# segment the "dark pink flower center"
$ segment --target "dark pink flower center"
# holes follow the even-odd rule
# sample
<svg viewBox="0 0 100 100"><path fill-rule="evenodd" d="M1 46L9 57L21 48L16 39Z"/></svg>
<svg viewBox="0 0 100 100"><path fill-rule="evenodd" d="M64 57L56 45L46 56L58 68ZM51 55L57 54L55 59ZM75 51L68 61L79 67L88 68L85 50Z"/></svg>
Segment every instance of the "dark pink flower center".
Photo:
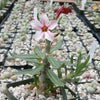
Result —
<svg viewBox="0 0 100 100"><path fill-rule="evenodd" d="M47 31L48 27L47 26L43 26L42 29L43 32Z"/></svg>

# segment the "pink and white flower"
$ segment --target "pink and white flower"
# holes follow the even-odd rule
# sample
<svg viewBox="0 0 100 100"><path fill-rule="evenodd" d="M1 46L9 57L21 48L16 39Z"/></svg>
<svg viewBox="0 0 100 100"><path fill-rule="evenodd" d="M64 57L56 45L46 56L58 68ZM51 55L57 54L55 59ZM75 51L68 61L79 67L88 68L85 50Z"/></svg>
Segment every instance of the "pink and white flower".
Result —
<svg viewBox="0 0 100 100"><path fill-rule="evenodd" d="M39 41L42 37L43 38L44 35L46 37L44 38L50 41L53 41L54 39L54 33L50 32L50 30L53 30L57 25L57 20L55 20L49 21L49 20L46 14L44 12L40 17L40 21L36 20L32 20L30 23L33 29L34 29L38 30L35 35L35 40Z"/></svg>

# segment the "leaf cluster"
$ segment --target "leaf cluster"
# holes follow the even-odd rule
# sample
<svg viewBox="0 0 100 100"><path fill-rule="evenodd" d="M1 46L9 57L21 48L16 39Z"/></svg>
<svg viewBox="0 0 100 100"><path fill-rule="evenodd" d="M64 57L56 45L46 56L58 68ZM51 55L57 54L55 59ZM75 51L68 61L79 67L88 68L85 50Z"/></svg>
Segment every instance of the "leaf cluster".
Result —
<svg viewBox="0 0 100 100"><path fill-rule="evenodd" d="M48 89L44 92L47 92L53 88L50 87L54 84L56 87L53 89L57 89L58 87L62 87L63 96L63 100L66 100L65 97L67 98L66 94L65 93L64 88L66 81L70 83L73 82L77 82L79 79L75 77L82 75L87 69L87 65L90 57L88 56L86 60L84 62L80 61L82 60L82 57L81 52L79 55L76 63L74 63L73 56L70 58L70 61L58 61L50 54L51 55L44 55L46 54L41 51L43 50L41 50L37 47L35 47L34 50L34 54L18 54L14 53L10 55L14 58L19 58L28 62L33 63L34 63L35 67L36 68L22 70L22 71L15 72L14 74L20 75L21 74L29 74L33 76L34 77L35 85L38 87L37 81L38 83L39 73L44 69L43 58L46 56L47 58L48 63L49 61L50 66L52 66L52 68L51 68L44 70L46 71L46 75L47 75L49 79L45 79L47 84L48 84ZM61 40L50 49L50 53L54 52L53 51L61 49L63 45L63 40ZM61 69L64 68L65 70L65 76L63 79L62 75L62 73ZM70 66L70 72L68 75L68 71L67 66ZM51 69L53 68L53 69L57 70L57 74L55 74L53 70Z"/></svg>

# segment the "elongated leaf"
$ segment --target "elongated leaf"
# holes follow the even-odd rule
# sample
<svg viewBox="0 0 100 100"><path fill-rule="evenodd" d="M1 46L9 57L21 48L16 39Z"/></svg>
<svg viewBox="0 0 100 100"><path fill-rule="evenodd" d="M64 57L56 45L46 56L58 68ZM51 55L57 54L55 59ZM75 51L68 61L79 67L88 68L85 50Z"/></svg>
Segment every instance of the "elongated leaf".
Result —
<svg viewBox="0 0 100 100"><path fill-rule="evenodd" d="M11 53L11 56L14 58L27 59L38 59L39 57L33 54L21 54Z"/></svg>
<svg viewBox="0 0 100 100"><path fill-rule="evenodd" d="M90 57L91 56L88 56L84 63L84 66L86 66L89 61Z"/></svg>
<svg viewBox="0 0 100 100"><path fill-rule="evenodd" d="M89 55L83 64L82 62L79 66L78 68L77 66L75 73L77 73L77 74L83 70L85 67L86 69L86 66L90 58L90 57Z"/></svg>
<svg viewBox="0 0 100 100"><path fill-rule="evenodd" d="M67 67L68 66L64 65L65 72L65 76L67 76Z"/></svg>
<svg viewBox="0 0 100 100"><path fill-rule="evenodd" d="M61 16L58 21L58 25L59 24L62 18Z"/></svg>
<svg viewBox="0 0 100 100"><path fill-rule="evenodd" d="M32 74L33 75L35 75L39 73L44 67L43 65L40 65L38 63L35 69L33 69Z"/></svg>
<svg viewBox="0 0 100 100"><path fill-rule="evenodd" d="M43 68L45 66L42 65L40 65L34 69L27 69L20 71L14 73L14 74L19 75L26 74L35 75L39 73Z"/></svg>
<svg viewBox="0 0 100 100"><path fill-rule="evenodd" d="M71 56L71 62L70 60L71 64L72 64L73 64L73 56ZM74 70L73 69L73 65L72 65L71 66L71 72L72 74Z"/></svg>
<svg viewBox="0 0 100 100"><path fill-rule="evenodd" d="M61 69L60 67L57 71L58 73L58 77L61 78L62 78L62 74Z"/></svg>
<svg viewBox="0 0 100 100"><path fill-rule="evenodd" d="M81 76L84 72L89 71L86 69L76 74L77 76Z"/></svg>
<svg viewBox="0 0 100 100"><path fill-rule="evenodd" d="M77 68L81 63L81 55L82 57L81 53L80 53L77 60Z"/></svg>
<svg viewBox="0 0 100 100"><path fill-rule="evenodd" d="M21 71L15 72L13 73L17 75L27 74L31 74L31 73L33 69L26 69Z"/></svg>
<svg viewBox="0 0 100 100"><path fill-rule="evenodd" d="M40 62L35 59L23 59L26 61L31 63L35 63L39 64Z"/></svg>
<svg viewBox="0 0 100 100"><path fill-rule="evenodd" d="M78 76L78 74L74 72L75 73L70 73L67 75L67 79L65 80L72 80L72 78L75 78L73 77Z"/></svg>
<svg viewBox="0 0 100 100"><path fill-rule="evenodd" d="M39 13L37 13L37 19L40 20L39 15Z"/></svg>
<svg viewBox="0 0 100 100"><path fill-rule="evenodd" d="M79 78L76 78L71 80L74 84L75 83L79 81Z"/></svg>
<svg viewBox="0 0 100 100"><path fill-rule="evenodd" d="M61 40L52 48L51 48L50 52L52 52L56 50L61 49L63 44L63 40Z"/></svg>
<svg viewBox="0 0 100 100"><path fill-rule="evenodd" d="M52 66L55 70L56 69L60 68L60 65L58 61L56 61L54 57L50 56L47 57L47 58L49 62Z"/></svg>
<svg viewBox="0 0 100 100"><path fill-rule="evenodd" d="M64 88L64 87L61 88L62 92L62 99L64 100L68 100L67 97L66 92Z"/></svg>
<svg viewBox="0 0 100 100"><path fill-rule="evenodd" d="M38 89L38 84L37 84L38 82L38 78L35 74L33 77L34 79L35 85Z"/></svg>
<svg viewBox="0 0 100 100"><path fill-rule="evenodd" d="M65 61L66 66L75 66L77 65L73 63L72 65L70 61Z"/></svg>
<svg viewBox="0 0 100 100"><path fill-rule="evenodd" d="M77 64L71 64L71 62L69 61L59 61L55 60L55 58L51 56L49 56L47 57L49 62L52 66L54 69L59 69L57 68L65 67L65 65L68 66L73 66Z"/></svg>
<svg viewBox="0 0 100 100"><path fill-rule="evenodd" d="M47 74L49 78L55 85L63 87L64 85L65 84L61 82L61 81L53 71L49 70L47 70Z"/></svg>
<svg viewBox="0 0 100 100"><path fill-rule="evenodd" d="M34 48L34 53L38 56L42 58L44 55L45 54L41 51L43 50L41 50L37 47Z"/></svg>
<svg viewBox="0 0 100 100"><path fill-rule="evenodd" d="M26 54L19 54L13 53L15 54L11 54L13 58L19 58L23 60L27 61L31 63L38 63L40 62L36 59L39 59L38 56L34 55Z"/></svg>

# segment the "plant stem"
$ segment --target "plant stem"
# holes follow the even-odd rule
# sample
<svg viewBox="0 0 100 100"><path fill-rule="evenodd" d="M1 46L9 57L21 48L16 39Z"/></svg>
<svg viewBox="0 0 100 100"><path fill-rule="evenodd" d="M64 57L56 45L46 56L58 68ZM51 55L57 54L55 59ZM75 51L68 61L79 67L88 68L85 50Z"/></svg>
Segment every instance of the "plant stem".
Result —
<svg viewBox="0 0 100 100"><path fill-rule="evenodd" d="M43 91L47 88L47 84L45 83L45 79L49 78L48 77L46 74L46 70L49 69L50 64L49 63L47 57L47 56L50 52L50 44L51 42L47 40L46 41L45 54L44 59L43 57L44 68L41 72L39 78L39 90L40 92L38 93L42 93L41 94L45 92Z"/></svg>
<svg viewBox="0 0 100 100"><path fill-rule="evenodd" d="M50 53L50 46L51 48L50 44L51 42L47 40L46 41L46 46L45 51L46 53Z"/></svg>

